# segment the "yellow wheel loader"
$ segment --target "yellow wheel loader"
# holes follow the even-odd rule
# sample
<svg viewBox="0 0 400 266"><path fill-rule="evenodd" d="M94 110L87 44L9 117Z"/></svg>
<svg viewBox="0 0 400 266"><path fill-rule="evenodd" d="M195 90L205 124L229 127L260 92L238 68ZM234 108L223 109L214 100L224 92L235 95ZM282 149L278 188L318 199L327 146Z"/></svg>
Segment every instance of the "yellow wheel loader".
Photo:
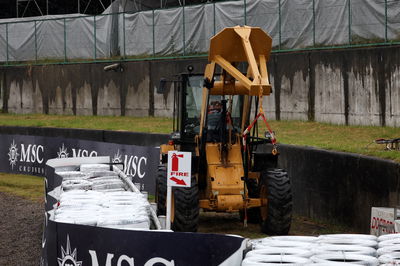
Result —
<svg viewBox="0 0 400 266"><path fill-rule="evenodd" d="M277 168L278 153L276 149L276 139L266 120L262 107L262 97L272 93L267 70L267 62L270 55L272 39L258 27L238 27L226 28L212 38L210 43L209 58L204 75L193 74L192 68L188 66L188 73L180 75L174 95L174 130L168 144L160 145L161 161L156 182L156 198L159 215L165 215L166 209L167 179L167 155L169 150L192 152L192 171L191 188L173 188L171 222L173 231L196 231L198 226L199 210L221 212L239 212L244 222L260 223L262 232L270 235L287 234L291 223L292 199L290 181L286 172ZM266 124L267 130L263 136L258 135L258 125L260 121ZM165 87L166 79L160 81L159 93L162 93ZM246 69L244 74L237 68Z"/></svg>

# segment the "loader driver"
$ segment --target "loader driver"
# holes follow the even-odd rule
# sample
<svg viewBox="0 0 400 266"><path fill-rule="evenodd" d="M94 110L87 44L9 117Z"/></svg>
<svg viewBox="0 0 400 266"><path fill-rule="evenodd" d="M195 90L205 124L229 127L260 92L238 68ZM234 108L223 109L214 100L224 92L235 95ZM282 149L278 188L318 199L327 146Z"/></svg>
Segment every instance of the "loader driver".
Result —
<svg viewBox="0 0 400 266"><path fill-rule="evenodd" d="M219 121L220 121L221 117L222 106L220 101L212 101L208 107L207 127L208 129L209 130L215 130L218 125Z"/></svg>
<svg viewBox="0 0 400 266"><path fill-rule="evenodd" d="M207 124L207 141L210 142L221 142L222 139L221 130L224 126L225 117L221 117L224 115L223 112L223 104L225 104L218 100L216 101L211 101L211 102L208 107ZM226 111L225 114L226 116Z"/></svg>

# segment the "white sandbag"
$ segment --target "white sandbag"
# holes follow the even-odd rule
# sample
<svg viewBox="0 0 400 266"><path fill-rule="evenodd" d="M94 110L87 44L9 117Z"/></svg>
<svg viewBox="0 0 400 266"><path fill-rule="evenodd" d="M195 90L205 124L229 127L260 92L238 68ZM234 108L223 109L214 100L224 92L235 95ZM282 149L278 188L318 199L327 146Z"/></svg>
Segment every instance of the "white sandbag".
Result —
<svg viewBox="0 0 400 266"><path fill-rule="evenodd" d="M99 171L95 170L97 171L92 171L85 173L87 174L89 178L94 178L98 177L111 176L118 178L118 174L116 172L108 170L103 171Z"/></svg>
<svg viewBox="0 0 400 266"><path fill-rule="evenodd" d="M77 189L82 190L87 190L91 189L92 183L92 182L85 180L81 179L83 180L70 179L72 180L67 180L62 182L62 189L65 191Z"/></svg>
<svg viewBox="0 0 400 266"><path fill-rule="evenodd" d="M121 182L108 182L106 183L94 184L92 185L92 189L96 191L102 191L112 189L118 189L125 188L125 185Z"/></svg>
<svg viewBox="0 0 400 266"><path fill-rule="evenodd" d="M110 165L102 164L81 164L80 167L80 171L83 172L88 172L105 171L109 171L110 169Z"/></svg>
<svg viewBox="0 0 400 266"><path fill-rule="evenodd" d="M118 176L111 176L107 175L109 176L105 176L99 177L89 178L90 181L95 182L106 182L112 180L120 180Z"/></svg>
<svg viewBox="0 0 400 266"><path fill-rule="evenodd" d="M88 175L82 172L78 171L62 171L58 172L55 172L63 178L63 180L74 179L87 179L88 177Z"/></svg>

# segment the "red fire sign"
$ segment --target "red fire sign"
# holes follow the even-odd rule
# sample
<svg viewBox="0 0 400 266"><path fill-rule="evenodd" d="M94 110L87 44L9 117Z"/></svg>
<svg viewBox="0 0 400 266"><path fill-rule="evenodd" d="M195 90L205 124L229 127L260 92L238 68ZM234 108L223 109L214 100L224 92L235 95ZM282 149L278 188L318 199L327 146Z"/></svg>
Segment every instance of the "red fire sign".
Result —
<svg viewBox="0 0 400 266"><path fill-rule="evenodd" d="M187 152L169 151L168 154L168 166L167 170L168 186L190 187L191 183L191 153Z"/></svg>

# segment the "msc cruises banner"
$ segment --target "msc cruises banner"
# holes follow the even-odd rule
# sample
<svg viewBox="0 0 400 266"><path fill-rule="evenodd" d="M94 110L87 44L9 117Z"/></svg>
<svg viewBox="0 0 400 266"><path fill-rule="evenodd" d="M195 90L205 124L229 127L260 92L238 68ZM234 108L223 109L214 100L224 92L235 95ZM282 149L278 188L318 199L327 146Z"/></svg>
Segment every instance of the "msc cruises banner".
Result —
<svg viewBox="0 0 400 266"><path fill-rule="evenodd" d="M195 265L204 266L209 265L232 266L240 266L247 241L242 237L238 236L200 233L186 233L166 232L154 230L147 231L115 229L84 225L56 222L50 217L54 207L58 200L60 186L63 178L55 174L55 169L46 164L46 208L42 244L41 266L149 266L178 266ZM93 163L95 158L84 158L85 163Z"/></svg>
<svg viewBox="0 0 400 266"><path fill-rule="evenodd" d="M22 135L10 135L0 134L1 139L0 150L0 172L45 176L45 164L47 160L55 158L84 157L110 156L113 163L120 163L124 165L124 173L131 177L133 182L141 184L141 190L147 191L151 194L155 194L155 178L159 161L159 149L155 147L128 145L73 139L54 137L49 137Z"/></svg>
<svg viewBox="0 0 400 266"><path fill-rule="evenodd" d="M206 266L210 265L237 266L241 265L245 243L245 239L241 237L215 234L191 233L164 232L156 231L121 230L74 224L60 223L49 220L47 228L47 236L40 264L44 266L50 265L67 266L138 266L178 266L193 265Z"/></svg>

